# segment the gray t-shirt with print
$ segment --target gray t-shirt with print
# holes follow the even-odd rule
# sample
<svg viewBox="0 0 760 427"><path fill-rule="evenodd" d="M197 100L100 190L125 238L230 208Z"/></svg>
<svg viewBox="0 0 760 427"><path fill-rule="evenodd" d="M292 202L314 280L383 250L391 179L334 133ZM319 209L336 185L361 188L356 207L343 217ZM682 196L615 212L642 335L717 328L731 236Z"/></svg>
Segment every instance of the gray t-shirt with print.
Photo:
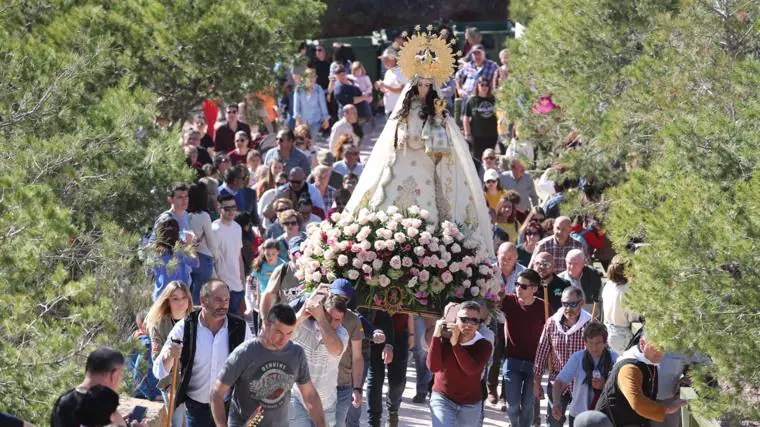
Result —
<svg viewBox="0 0 760 427"><path fill-rule="evenodd" d="M304 384L311 381L307 362L303 349L290 341L282 351L273 351L265 348L258 337L238 346L228 358L219 376L219 380L226 385L234 387L233 391L228 423L230 427L241 427L247 425L248 420L260 405L263 409L263 419L258 426L263 427L287 425L291 394L293 383Z"/></svg>

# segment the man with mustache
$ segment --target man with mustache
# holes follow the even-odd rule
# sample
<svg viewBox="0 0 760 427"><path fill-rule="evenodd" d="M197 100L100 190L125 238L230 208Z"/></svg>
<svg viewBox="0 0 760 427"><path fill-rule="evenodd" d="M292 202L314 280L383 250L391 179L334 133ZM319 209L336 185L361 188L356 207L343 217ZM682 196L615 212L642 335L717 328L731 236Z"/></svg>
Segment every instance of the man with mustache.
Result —
<svg viewBox="0 0 760 427"><path fill-rule="evenodd" d="M210 398L214 382L229 356L240 344L253 338L250 330L244 320L228 312L230 301L230 292L228 287L222 280L212 279L203 285L200 296L201 308L175 324L153 366L153 373L159 380L170 375L175 358L179 363L179 383L176 393L175 408L185 402L187 427L214 427L210 404Z"/></svg>

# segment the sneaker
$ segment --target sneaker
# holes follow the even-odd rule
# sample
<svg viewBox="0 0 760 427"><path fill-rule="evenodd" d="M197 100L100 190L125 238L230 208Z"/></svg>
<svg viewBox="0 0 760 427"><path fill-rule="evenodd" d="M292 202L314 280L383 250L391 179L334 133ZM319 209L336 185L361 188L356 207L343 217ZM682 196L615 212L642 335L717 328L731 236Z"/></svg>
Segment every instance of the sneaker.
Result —
<svg viewBox="0 0 760 427"><path fill-rule="evenodd" d="M419 404L421 403L425 403L427 397L427 393L418 393L413 397L412 402L415 403Z"/></svg>
<svg viewBox="0 0 760 427"><path fill-rule="evenodd" d="M398 427L399 423L399 419L398 412L393 411L395 412L389 412L388 417L387 423L387 427Z"/></svg>

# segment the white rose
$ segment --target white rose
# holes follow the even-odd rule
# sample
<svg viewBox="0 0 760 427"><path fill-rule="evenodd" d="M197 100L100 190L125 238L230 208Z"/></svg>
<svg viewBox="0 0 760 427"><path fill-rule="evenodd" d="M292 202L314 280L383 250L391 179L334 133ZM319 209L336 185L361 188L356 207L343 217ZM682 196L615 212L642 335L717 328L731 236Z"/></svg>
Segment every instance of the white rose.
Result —
<svg viewBox="0 0 760 427"><path fill-rule="evenodd" d="M334 212L330 217L333 222L338 222L341 218L341 214L338 212Z"/></svg>
<svg viewBox="0 0 760 427"><path fill-rule="evenodd" d="M385 222L388 220L388 216L385 212L381 211L379 213L378 211L375 215L378 221Z"/></svg>
<svg viewBox="0 0 760 427"><path fill-rule="evenodd" d="M355 257L352 261L352 266L356 268L361 268L362 264L362 260L358 257Z"/></svg>
<svg viewBox="0 0 760 427"><path fill-rule="evenodd" d="M402 243L406 240L406 236L402 233L400 232L396 232L393 237L396 242L398 243Z"/></svg>
<svg viewBox="0 0 760 427"><path fill-rule="evenodd" d="M399 208L395 206L389 206L386 210L386 211L390 216L399 212Z"/></svg>
<svg viewBox="0 0 760 427"><path fill-rule="evenodd" d="M418 256L419 257L421 257L425 255L425 250L424 248L420 246L416 246L413 250L414 254Z"/></svg>
<svg viewBox="0 0 760 427"><path fill-rule="evenodd" d="M317 245L313 247L312 250L314 256L320 256L324 255L324 251L321 245Z"/></svg>
<svg viewBox="0 0 760 427"><path fill-rule="evenodd" d="M347 275L350 280L356 280L359 278L360 274L357 270L352 269L347 272Z"/></svg>
<svg viewBox="0 0 760 427"><path fill-rule="evenodd" d="M376 252L372 251L367 251L365 254L365 256L366 260L371 262L377 258L377 256Z"/></svg>
<svg viewBox="0 0 760 427"><path fill-rule="evenodd" d="M380 259L375 259L372 263L372 268L373 266L374 270L379 270L381 269L383 265L383 261Z"/></svg>
<svg viewBox="0 0 760 427"><path fill-rule="evenodd" d="M490 273L491 272L491 268L487 265L481 264L478 268L479 273L483 275L486 275Z"/></svg>
<svg viewBox="0 0 760 427"><path fill-rule="evenodd" d="M351 224L346 227L345 227L343 231L346 236L351 236L355 235L358 231L359 229L359 225L354 223L355 224Z"/></svg>
<svg viewBox="0 0 760 427"><path fill-rule="evenodd" d="M378 279L379 283L381 287L387 287L391 282L390 278L389 278L385 275L380 275Z"/></svg>
<svg viewBox="0 0 760 427"><path fill-rule="evenodd" d="M337 261L338 265L342 267L348 264L349 260L347 256L342 254L338 256Z"/></svg>
<svg viewBox="0 0 760 427"><path fill-rule="evenodd" d="M335 254L332 248L325 250L324 258L327 260L329 260L334 258Z"/></svg>
<svg viewBox="0 0 760 427"><path fill-rule="evenodd" d="M369 264L365 264L361 266L362 270L365 274L370 274L372 271L372 266L369 265Z"/></svg>
<svg viewBox="0 0 760 427"><path fill-rule="evenodd" d="M462 286L465 288L469 288L471 285L471 281L469 280L465 280L462 282Z"/></svg>
<svg viewBox="0 0 760 427"><path fill-rule="evenodd" d="M459 271L460 269L460 264L455 262L450 264L448 269L449 269L450 272L455 273Z"/></svg>
<svg viewBox="0 0 760 427"><path fill-rule="evenodd" d="M318 282L321 280L322 276L321 272L317 271L313 273L312 272L311 279L314 282Z"/></svg>
<svg viewBox="0 0 760 427"><path fill-rule="evenodd" d="M429 249L433 252L438 252L439 248L439 247L438 243L434 242L431 242L428 246Z"/></svg>
<svg viewBox="0 0 760 427"><path fill-rule="evenodd" d="M480 290L478 286L473 286L468 289L473 297L478 296L480 292Z"/></svg>
<svg viewBox="0 0 760 427"><path fill-rule="evenodd" d="M472 276L473 272L472 268L468 267L463 270L467 276Z"/></svg>
<svg viewBox="0 0 760 427"><path fill-rule="evenodd" d="M436 266L440 269L446 268L447 264L447 263L445 260L441 259L437 262Z"/></svg>
<svg viewBox="0 0 760 427"><path fill-rule="evenodd" d="M385 241L381 240L376 240L374 244L374 248L376 251L380 251L386 249Z"/></svg>
<svg viewBox="0 0 760 427"><path fill-rule="evenodd" d="M441 258L448 262L449 261L452 259L452 256L450 252L444 252L441 256Z"/></svg>
<svg viewBox="0 0 760 427"><path fill-rule="evenodd" d="M430 224L426 226L426 231L428 231L430 233L434 233L436 229L436 226L432 224Z"/></svg>
<svg viewBox="0 0 760 427"><path fill-rule="evenodd" d="M419 213L419 216L423 219L428 219L429 217L429 213L427 210L423 209L421 209Z"/></svg>
<svg viewBox="0 0 760 427"><path fill-rule="evenodd" d="M451 247L450 249L452 253L456 254L461 252L462 249L460 245L456 243L454 243Z"/></svg>
<svg viewBox="0 0 760 427"><path fill-rule="evenodd" d="M413 277L407 282L407 286L410 288L414 288L417 285L418 281L417 277Z"/></svg>
<svg viewBox="0 0 760 427"><path fill-rule="evenodd" d="M388 251L394 251L396 246L396 244L394 240L386 240L385 242L385 246Z"/></svg>
<svg viewBox="0 0 760 427"><path fill-rule="evenodd" d="M411 258L407 257L403 257L402 262L402 266L406 268L408 268L412 266L413 264L413 262Z"/></svg>
<svg viewBox="0 0 760 427"><path fill-rule="evenodd" d="M410 227L406 228L406 230L407 235L411 238L415 238L419 233L419 232L418 228L413 227Z"/></svg>
<svg viewBox="0 0 760 427"><path fill-rule="evenodd" d="M411 215L417 215L420 213L420 209L418 206L414 205L407 209L407 212Z"/></svg>
<svg viewBox="0 0 760 427"><path fill-rule="evenodd" d="M362 250L366 251L370 251L368 250L372 249L372 244L367 240L366 240L362 242L361 245Z"/></svg>
<svg viewBox="0 0 760 427"><path fill-rule="evenodd" d="M336 245L339 247L340 251L344 252L348 249L349 243L350 242L343 240L345 241L341 241Z"/></svg>
<svg viewBox="0 0 760 427"><path fill-rule="evenodd" d="M448 235L444 235L442 239L442 240L445 245L449 245L453 243L454 242L454 238Z"/></svg>
<svg viewBox="0 0 760 427"><path fill-rule="evenodd" d="M389 220L384 227L391 231L395 231L398 227L398 223L397 222L393 220Z"/></svg>
<svg viewBox="0 0 760 427"><path fill-rule="evenodd" d="M400 256L396 255L397 256L393 256L389 262L390 266L395 269L400 269L402 265L402 262Z"/></svg>

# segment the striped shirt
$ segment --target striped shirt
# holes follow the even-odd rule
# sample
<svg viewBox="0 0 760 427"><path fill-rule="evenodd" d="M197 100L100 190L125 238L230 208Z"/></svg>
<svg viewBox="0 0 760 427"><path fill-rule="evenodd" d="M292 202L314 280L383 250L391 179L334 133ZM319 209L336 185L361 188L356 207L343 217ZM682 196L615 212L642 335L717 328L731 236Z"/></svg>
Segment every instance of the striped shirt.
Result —
<svg viewBox="0 0 760 427"><path fill-rule="evenodd" d="M531 260L529 268L531 267L536 260L537 255L543 252L548 252L554 257L554 273L559 274L566 270L566 263L565 258L568 252L573 249L579 249L586 253L584 245L573 238L569 237L564 245L560 245L552 235L541 240L536 246L533 252L533 256Z"/></svg>
<svg viewBox="0 0 760 427"><path fill-rule="evenodd" d="M315 388L320 396L323 408L331 408L337 401L337 386L340 360L348 344L348 332L343 326L339 326L335 332L342 344L343 352L337 356L330 355L323 341L322 335L316 320L308 319L299 325L294 332L292 341L302 347L306 356L310 375ZM303 404L303 398L296 383L291 390L294 396Z"/></svg>
<svg viewBox="0 0 760 427"><path fill-rule="evenodd" d="M543 374L550 353L552 365L550 369L549 381L553 381L568 361L572 354L585 348L585 344L583 338L583 333L590 320L590 314L582 309L578 321L572 326L567 326L563 318L564 308L560 308L554 315L550 317L545 325L541 336L539 342L534 365L534 375L540 379Z"/></svg>

